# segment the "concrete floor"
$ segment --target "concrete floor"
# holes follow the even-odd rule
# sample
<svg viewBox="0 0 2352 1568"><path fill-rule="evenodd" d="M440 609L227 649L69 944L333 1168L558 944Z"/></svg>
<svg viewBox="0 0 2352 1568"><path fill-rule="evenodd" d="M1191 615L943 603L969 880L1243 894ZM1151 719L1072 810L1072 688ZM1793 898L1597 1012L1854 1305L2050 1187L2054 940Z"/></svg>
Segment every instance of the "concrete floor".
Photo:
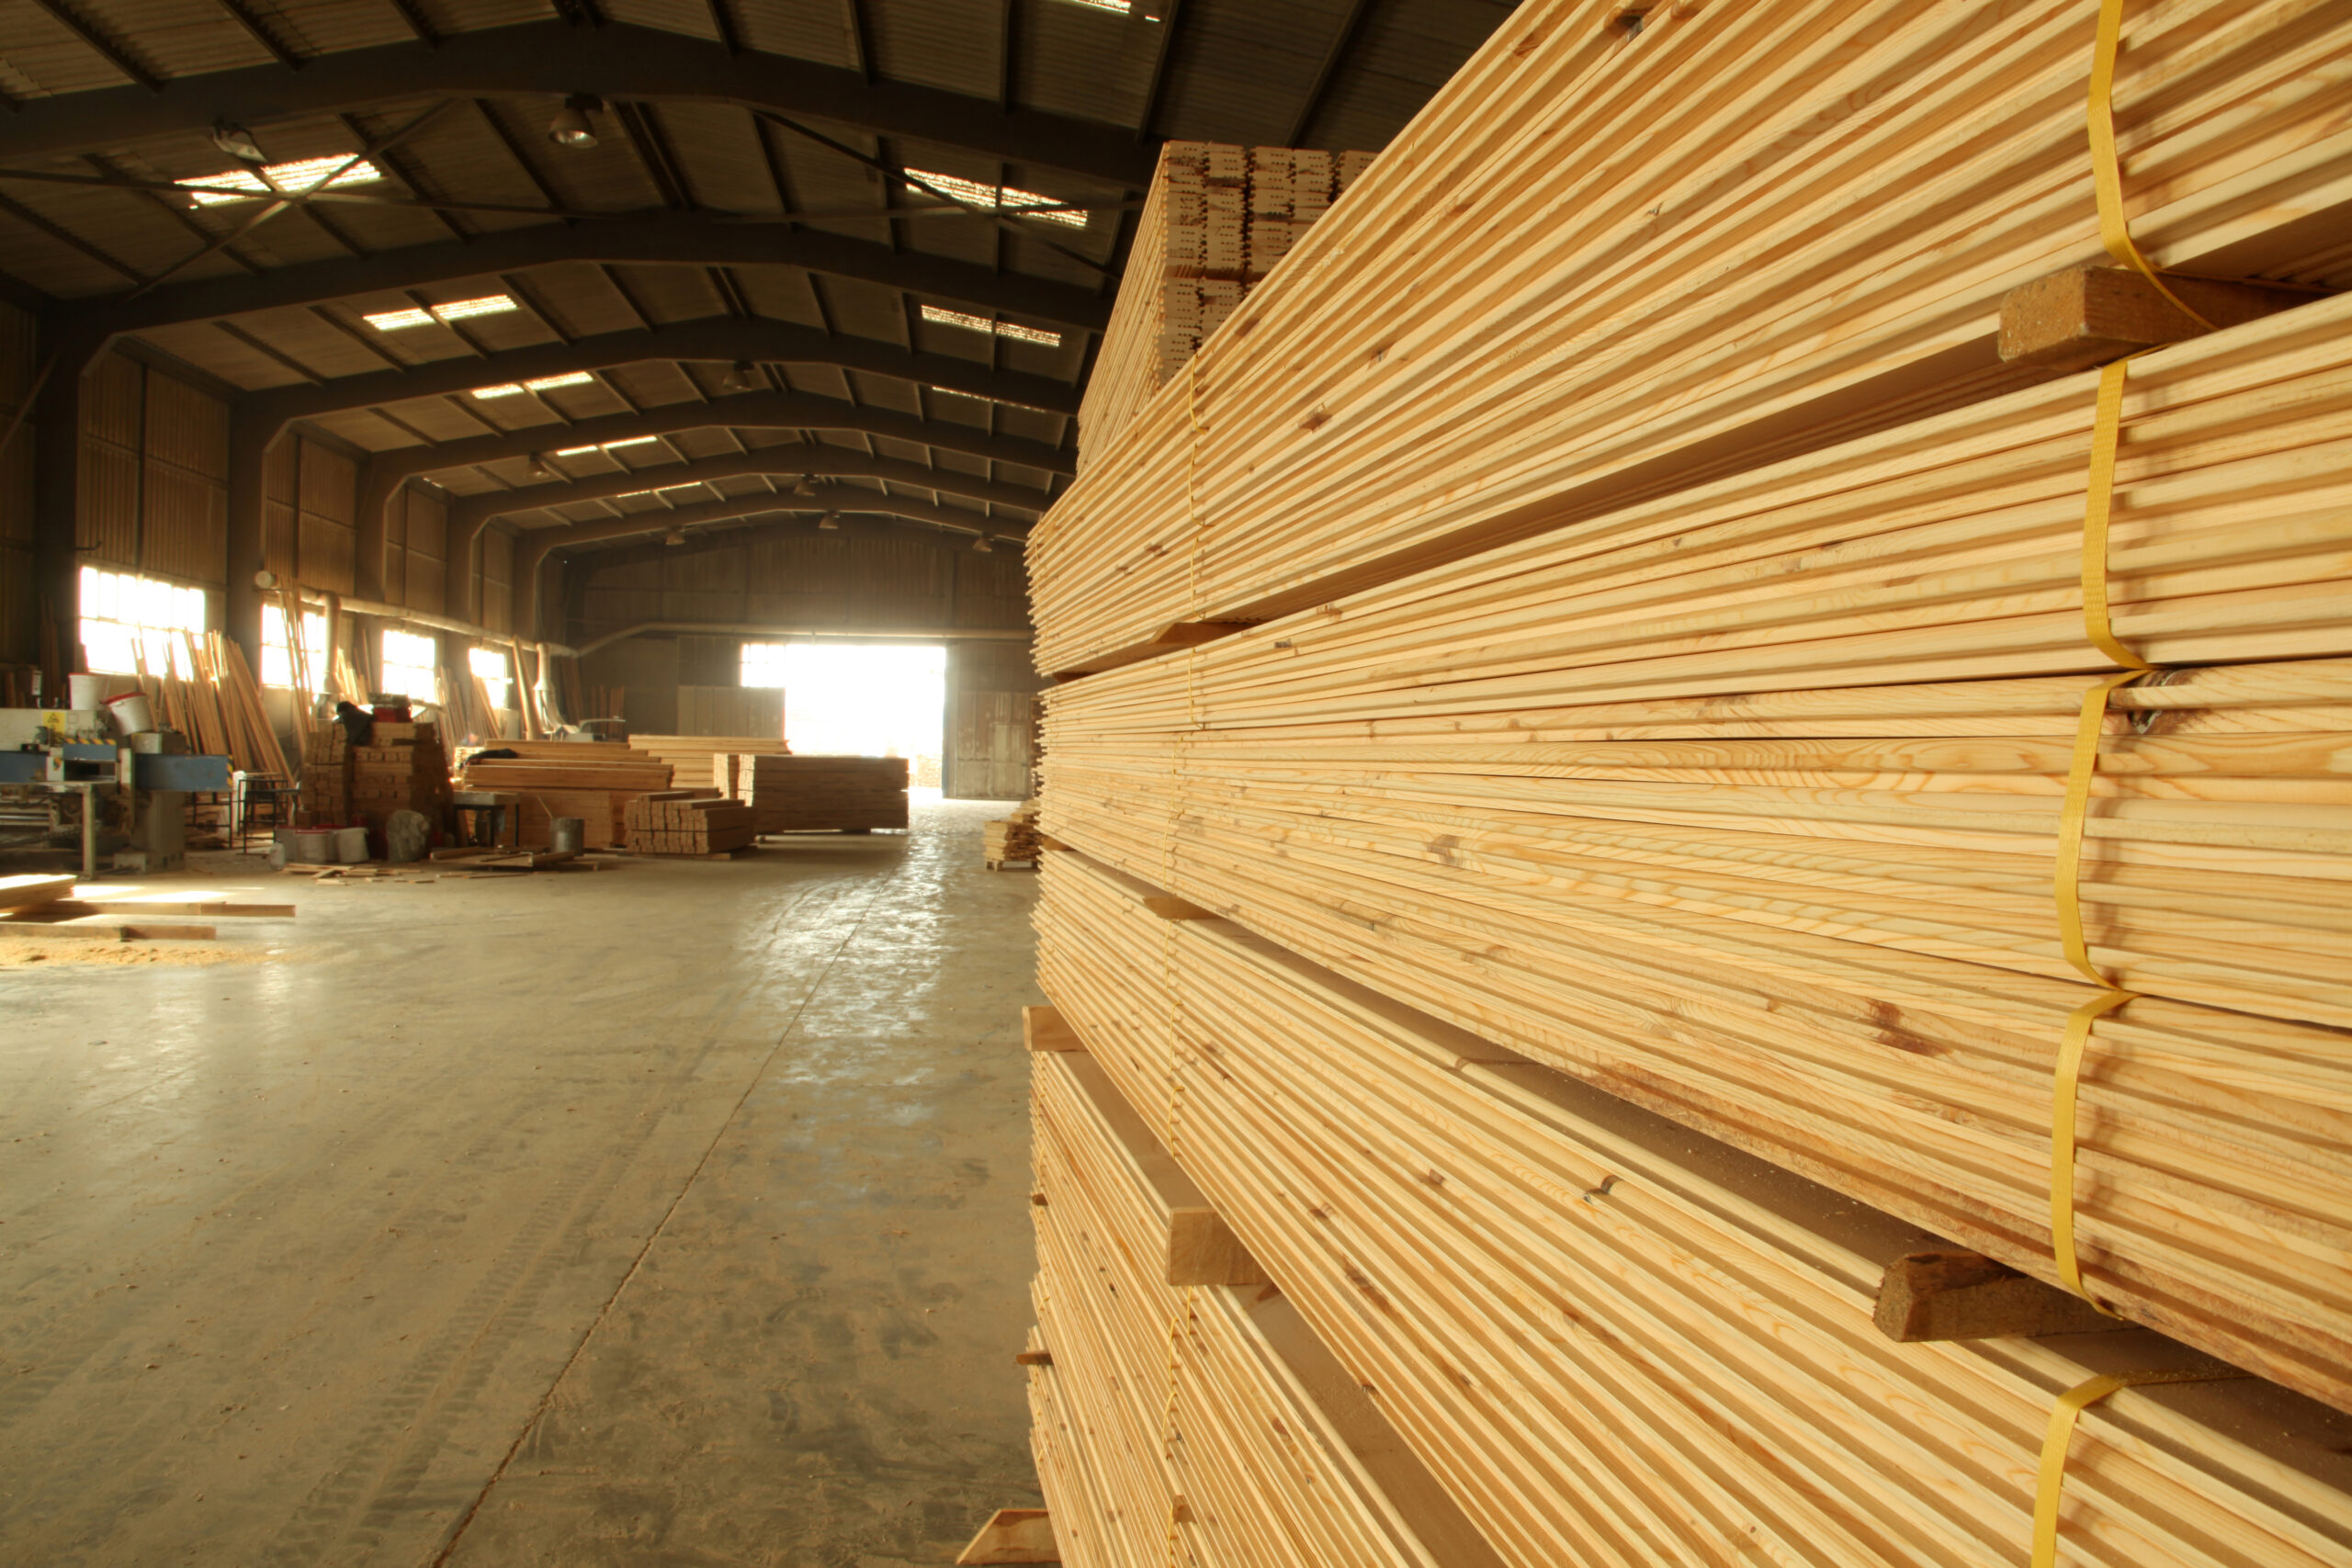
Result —
<svg viewBox="0 0 2352 1568"><path fill-rule="evenodd" d="M601 873L326 887L217 856L181 883L300 906L292 923L222 928L231 963L6 962L0 985L0 1562L12 1565L801 1565L866 1568L946 1563L992 1508L1036 1504L1017 1351L1029 1320L1025 1069L1017 1008L1030 1000L1032 874L982 870L978 825L1003 807L926 807L911 837L811 837L738 863L636 863Z"/></svg>

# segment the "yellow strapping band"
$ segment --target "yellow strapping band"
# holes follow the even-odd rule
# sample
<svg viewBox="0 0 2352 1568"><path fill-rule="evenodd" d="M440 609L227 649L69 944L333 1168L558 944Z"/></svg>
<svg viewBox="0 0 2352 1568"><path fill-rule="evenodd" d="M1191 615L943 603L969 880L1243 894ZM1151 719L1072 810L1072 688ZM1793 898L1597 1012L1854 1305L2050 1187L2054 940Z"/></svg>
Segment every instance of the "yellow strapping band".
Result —
<svg viewBox="0 0 2352 1568"><path fill-rule="evenodd" d="M2071 1439L2081 1410L2120 1390L2139 1385L2235 1380L2250 1374L2224 1369L2152 1371L2096 1376L2066 1391L2055 1403L2049 1420L2040 1461L2033 1529L2032 1568L2056 1568L2058 1514Z"/></svg>
<svg viewBox="0 0 2352 1568"><path fill-rule="evenodd" d="M2101 237L2106 249L2115 260L2138 271L2175 306L2209 331L2213 324L2179 298L2166 284L2158 268L2149 262L2132 239L2124 211L2112 103L2115 69L2120 50L2123 0L2101 0L2088 95L2087 121Z"/></svg>
<svg viewBox="0 0 2352 1568"><path fill-rule="evenodd" d="M2064 1287L2104 1312L2108 1309L2089 1295L2081 1277L2075 1234L2075 1136L2079 1077L2093 1024L2098 1018L2134 998L2134 993L2112 988L2070 1013L2062 1038L2054 1083L2052 1133L2050 1210L2054 1261Z"/></svg>

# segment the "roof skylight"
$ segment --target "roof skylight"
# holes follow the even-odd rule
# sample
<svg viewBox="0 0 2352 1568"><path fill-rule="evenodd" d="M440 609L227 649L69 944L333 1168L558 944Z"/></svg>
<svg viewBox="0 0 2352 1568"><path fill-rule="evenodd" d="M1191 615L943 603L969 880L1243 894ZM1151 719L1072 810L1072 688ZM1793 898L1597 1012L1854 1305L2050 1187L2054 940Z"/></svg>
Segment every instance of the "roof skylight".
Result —
<svg viewBox="0 0 2352 1568"><path fill-rule="evenodd" d="M993 321L979 316L926 304L921 307L921 317L926 321L994 334L1020 341L1035 343L1049 346L1060 346L1061 334L1009 322Z"/></svg>
<svg viewBox="0 0 2352 1568"><path fill-rule="evenodd" d="M594 380L592 373L582 371L513 383L508 383L476 389L470 393L475 399L485 400L519 395L525 392L541 392L558 388L584 384Z"/></svg>
<svg viewBox="0 0 2352 1568"><path fill-rule="evenodd" d="M518 309L516 302L508 295L499 294L432 306L366 314L363 319L378 331L389 332L432 324L436 321L443 323L475 316L506 312Z"/></svg>
<svg viewBox="0 0 2352 1568"><path fill-rule="evenodd" d="M995 186L944 174L909 168L907 175L958 200L979 207L1020 215L1023 208L1058 206L1057 197L1008 186ZM1082 211L1045 211L1026 214L1039 220L1078 229L1086 228L1089 215Z"/></svg>
<svg viewBox="0 0 2352 1568"><path fill-rule="evenodd" d="M300 194L326 184L330 188L379 181L383 176L378 167L368 161L350 162L356 154L345 153L267 165L259 170L240 168L215 175L179 179L175 183L184 186L232 186L235 192L212 189L192 189L189 197L197 206L220 205L274 194Z"/></svg>

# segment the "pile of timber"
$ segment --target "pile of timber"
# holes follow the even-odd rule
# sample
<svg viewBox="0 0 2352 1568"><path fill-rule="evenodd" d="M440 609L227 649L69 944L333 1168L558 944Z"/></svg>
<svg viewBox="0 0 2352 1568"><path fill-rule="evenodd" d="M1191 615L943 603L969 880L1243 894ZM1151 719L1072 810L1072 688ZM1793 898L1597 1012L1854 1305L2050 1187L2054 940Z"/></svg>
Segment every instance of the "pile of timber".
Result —
<svg viewBox="0 0 2352 1568"><path fill-rule="evenodd" d="M138 940L215 940L219 931L210 923L191 923L179 916L292 919L295 907L207 899L182 900L166 894L107 897L97 888L88 897L75 897L76 878L69 874L37 874L0 876L0 941L129 942Z"/></svg>
<svg viewBox="0 0 2352 1568"><path fill-rule="evenodd" d="M355 820L353 794L355 758L345 729L339 724L330 723L311 727L301 739L302 765L297 826L328 827L350 824Z"/></svg>
<svg viewBox="0 0 2352 1568"><path fill-rule="evenodd" d="M684 787L714 787L729 797L741 799L741 757L754 755L789 755L790 748L783 739L772 737L655 735L631 735L628 744L672 764L678 783Z"/></svg>
<svg viewBox="0 0 2352 1568"><path fill-rule="evenodd" d="M1182 373L1195 353L1373 162L1372 153L1170 141L1163 145L1100 354L1090 375L1079 418L1080 462L1111 445L1162 385Z"/></svg>
<svg viewBox="0 0 2352 1568"><path fill-rule="evenodd" d="M1043 1480L1064 1562L1150 1568L1174 1562L1289 1564L1300 1568L1500 1568L1498 1558L1261 1270L1091 1056L1047 1048L1032 1055L1035 1144L1032 1203L1040 1268L1032 1288L1038 1326L1026 1353Z"/></svg>
<svg viewBox="0 0 2352 1568"><path fill-rule="evenodd" d="M431 722L375 722L368 745L350 747L350 820L380 833L394 812L405 810L421 814L436 829L444 825L451 795L450 763L440 740L438 727ZM341 735L339 724L323 727Z"/></svg>
<svg viewBox="0 0 2352 1568"><path fill-rule="evenodd" d="M492 749L518 753L513 758L467 757L460 769L460 787L513 792L522 795L519 845L538 848L550 843L552 819L575 817L582 821L584 848L619 848L627 843L626 807L638 795L673 789L673 769L667 761L623 744L609 742L507 741Z"/></svg>
<svg viewBox="0 0 2352 1568"><path fill-rule="evenodd" d="M1941 1241L1357 986L1220 919L1195 918L1148 886L1058 851L1047 855L1040 964L1056 1028L1030 1031L1033 1048L1076 1048L1198 1185L1204 1201L1442 1484L1500 1560L1515 1564L1767 1562L1970 1567L2030 1561L2038 1456L2058 1396L2100 1374L2231 1370L2145 1329L1896 1343L1873 1325L1888 1269ZM2125 1565L2342 1562L2352 1551L2352 1419L2274 1384L2242 1378L2129 1388L2086 1409L2066 1451L2056 1519L2064 1562ZM1168 1347L1140 1334L1124 1348L1093 1349L1066 1303L1085 1269L1047 1247L1063 1197L1049 1184L1040 1221L1039 1344L1071 1384L1080 1350L1142 1383L1114 1465L1193 1449L1211 1434L1159 1420ZM1040 1181L1053 1181L1068 1133L1039 1073ZM1283 1413L1254 1399L1226 1416L1239 1432L1262 1431ZM1057 1527L1072 1490L1058 1455L1042 1469ZM1171 1560L1291 1562L1282 1551ZM1128 1559L1069 1551L1086 1565Z"/></svg>
<svg viewBox="0 0 2352 1568"><path fill-rule="evenodd" d="M984 824L984 864L992 871L1011 863L1035 863L1042 851L1038 804L1034 800L1024 801L1006 818L991 819Z"/></svg>
<svg viewBox="0 0 2352 1568"><path fill-rule="evenodd" d="M753 808L723 797L687 791L662 791L636 796L628 802L624 810L628 849L639 855L704 859L725 858L752 846L756 835Z"/></svg>
<svg viewBox="0 0 2352 1568"><path fill-rule="evenodd" d="M229 756L235 770L283 779L289 775L286 759L242 647L220 632L190 633L144 632L135 643L140 665L137 684L149 699L153 719L159 727L181 732L198 753Z"/></svg>
<svg viewBox="0 0 2352 1568"><path fill-rule="evenodd" d="M1351 587L2031 383L2047 368L1996 354L2001 299L2029 279L2105 261L2083 126L2097 7L2084 0L2032 0L1998 9L1910 0L1651 8L1629 39L1613 1L1555 0L1521 10L1423 111L1181 376L1161 388L1045 517L1027 547L1044 671L1102 669L1184 636L1183 625L1255 620L1322 603ZM2173 269L2336 286L2352 284L2344 218L2352 197L2352 86L2334 66L2352 51L2352 10L2287 0L2179 0L2128 17L2113 92L2125 210L2141 250Z"/></svg>
<svg viewBox="0 0 2352 1568"><path fill-rule="evenodd" d="M760 835L820 830L862 832L878 829L904 829L909 824L908 787L910 765L905 758L838 755L760 755L739 756L738 777L741 796L753 808Z"/></svg>
<svg viewBox="0 0 2352 1568"><path fill-rule="evenodd" d="M1650 8L1531 0L1192 361L1103 445L1031 542L1040 669L1065 677L1046 697L1040 971L1061 1046L1082 1049L1495 1553L1510 1563L2260 1563L2352 1560L2352 973L2344 892L2352 880L2352 10L2279 0L1954 6L1921 0ZM1223 1435L1073 1421L1074 1393L1147 1378L1138 1343L1045 1325L1076 1266L1040 1247L1040 1346L1061 1377L1035 1438L1053 1506L1106 1518L1097 1468L1127 1472L1117 1510L1151 1506L1147 1463ZM2100 161L2102 28L2122 18L2110 100L2120 160ZM1163 1480L1166 1551L1190 1496ZM1254 1543L1196 1561L1287 1561Z"/></svg>

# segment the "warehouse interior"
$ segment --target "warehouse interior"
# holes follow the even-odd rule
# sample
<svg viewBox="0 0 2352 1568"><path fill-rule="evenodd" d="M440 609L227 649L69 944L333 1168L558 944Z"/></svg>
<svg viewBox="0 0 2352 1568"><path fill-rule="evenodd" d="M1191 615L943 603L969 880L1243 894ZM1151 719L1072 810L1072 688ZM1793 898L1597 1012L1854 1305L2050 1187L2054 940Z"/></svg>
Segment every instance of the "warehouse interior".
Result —
<svg viewBox="0 0 2352 1568"><path fill-rule="evenodd" d="M1679 1568L1692 1563L2174 1568L2352 1563L2352 6L2295 0L26 0L0 6L0 1563L809 1568Z"/></svg>

